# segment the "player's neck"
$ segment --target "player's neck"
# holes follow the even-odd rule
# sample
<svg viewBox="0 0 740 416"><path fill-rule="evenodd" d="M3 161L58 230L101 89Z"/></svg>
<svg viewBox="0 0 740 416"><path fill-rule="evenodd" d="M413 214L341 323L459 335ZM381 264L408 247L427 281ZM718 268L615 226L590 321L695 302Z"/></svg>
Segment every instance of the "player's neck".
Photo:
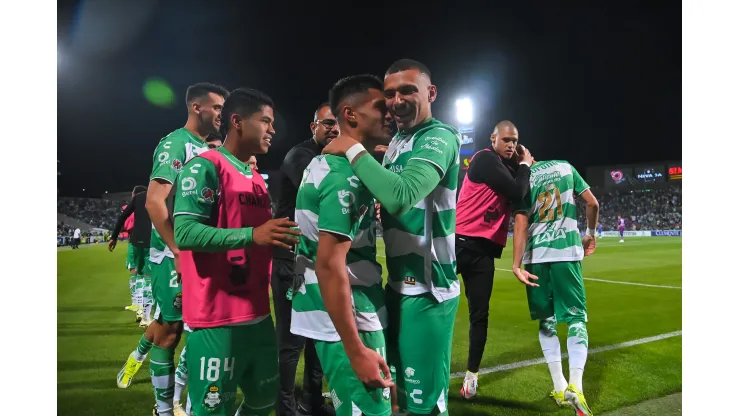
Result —
<svg viewBox="0 0 740 416"><path fill-rule="evenodd" d="M372 153L374 146L370 145L373 140L363 137L364 136L357 131L350 128L346 128L344 133L340 132L338 138L343 137L351 138L364 146L367 151Z"/></svg>
<svg viewBox="0 0 740 416"><path fill-rule="evenodd" d="M227 133L227 136L223 145L224 148L235 157L242 162L246 164L249 159L255 154L249 150L243 149L239 144L239 140L235 137L230 137Z"/></svg>
<svg viewBox="0 0 740 416"><path fill-rule="evenodd" d="M184 127L184 128L203 141L206 139L209 133L205 131L207 129L202 128L198 120L192 117L188 117L188 119Z"/></svg>

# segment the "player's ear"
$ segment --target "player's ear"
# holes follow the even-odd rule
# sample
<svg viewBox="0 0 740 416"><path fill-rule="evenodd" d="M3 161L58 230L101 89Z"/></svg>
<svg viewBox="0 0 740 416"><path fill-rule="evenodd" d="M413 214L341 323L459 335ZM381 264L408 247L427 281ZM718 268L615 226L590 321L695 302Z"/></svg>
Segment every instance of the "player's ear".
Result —
<svg viewBox="0 0 740 416"><path fill-rule="evenodd" d="M354 127L357 123L357 116L356 112L354 112L350 106L344 106L341 113L343 117L347 120L350 125Z"/></svg>
<svg viewBox="0 0 740 416"><path fill-rule="evenodd" d="M194 113L199 115L202 109L201 105L196 101L193 101L191 104L191 108L193 112Z"/></svg>
<svg viewBox="0 0 740 416"><path fill-rule="evenodd" d="M313 134L315 134L316 130L316 128L318 125L319 124L314 121L310 123L310 129Z"/></svg>
<svg viewBox="0 0 740 416"><path fill-rule="evenodd" d="M428 95L428 99L430 103L434 102L436 100L437 96L437 90L435 85L431 85L429 86Z"/></svg>
<svg viewBox="0 0 740 416"><path fill-rule="evenodd" d="M230 125L234 127L239 131L241 130L242 118L239 114L235 113L230 116L230 120L229 121Z"/></svg>

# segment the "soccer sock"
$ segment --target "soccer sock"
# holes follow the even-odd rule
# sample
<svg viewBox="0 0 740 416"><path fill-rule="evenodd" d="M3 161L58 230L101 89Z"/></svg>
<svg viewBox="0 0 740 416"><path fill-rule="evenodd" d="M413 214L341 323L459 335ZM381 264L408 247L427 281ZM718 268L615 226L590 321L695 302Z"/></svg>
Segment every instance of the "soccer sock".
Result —
<svg viewBox="0 0 740 416"><path fill-rule="evenodd" d="M563 374L562 367L562 360L560 344L557 334L557 322L553 316L545 320L541 320L539 326L539 338L542 350L552 378L555 391L561 392L566 389L568 384Z"/></svg>
<svg viewBox="0 0 740 416"><path fill-rule="evenodd" d="M572 322L569 326L568 337L567 341L570 369L570 384L575 385L578 390L582 392L582 378L587 358L588 348L588 337L585 322Z"/></svg>
<svg viewBox="0 0 740 416"><path fill-rule="evenodd" d="M189 394L187 396L186 410L185 408L187 414L190 415L192 414L191 409L191 402Z"/></svg>
<svg viewBox="0 0 740 416"><path fill-rule="evenodd" d="M143 281L142 297L143 307L144 309L143 314L143 318L148 321L152 320L151 319L151 311L153 303L153 300L151 284L151 280L149 276L141 276L141 280Z"/></svg>
<svg viewBox="0 0 740 416"><path fill-rule="evenodd" d="M160 416L173 416L173 404L175 369L174 362L174 349L168 349L153 345L150 360L150 371L152 383L154 390L157 409Z"/></svg>
<svg viewBox="0 0 740 416"><path fill-rule="evenodd" d="M144 302L143 301L143 294L144 280L142 276L141 275L137 275L136 280L136 286L135 293L136 301L135 305L142 307L143 307Z"/></svg>
<svg viewBox="0 0 740 416"><path fill-rule="evenodd" d="M145 338L145 334L142 334L138 344L137 348L134 352L134 357L138 362L143 362L149 352L152 348L153 344Z"/></svg>
<svg viewBox="0 0 740 416"><path fill-rule="evenodd" d="M136 303L135 293L137 276L135 272L130 273L130 278L129 282L131 299L131 305L135 305Z"/></svg>
<svg viewBox="0 0 740 416"><path fill-rule="evenodd" d="M186 363L186 352L188 348L184 347L181 352L177 368L175 374L174 401L180 402L182 393L187 383L188 375Z"/></svg>

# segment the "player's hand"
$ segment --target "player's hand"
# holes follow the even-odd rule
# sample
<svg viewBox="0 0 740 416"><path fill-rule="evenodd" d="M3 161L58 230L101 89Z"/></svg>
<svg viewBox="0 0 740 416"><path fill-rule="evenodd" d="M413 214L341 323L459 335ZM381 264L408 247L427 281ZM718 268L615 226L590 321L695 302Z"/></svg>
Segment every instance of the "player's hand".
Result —
<svg viewBox="0 0 740 416"><path fill-rule="evenodd" d="M534 287L538 287L540 286L532 281L534 280L538 280L538 277L530 273L525 270L523 270L519 267L512 267L512 271L519 281L528 286Z"/></svg>
<svg viewBox="0 0 740 416"><path fill-rule="evenodd" d="M596 246L596 241L594 237L587 234L585 235L584 235L582 239L582 243L584 251L584 256L588 256L594 253Z"/></svg>
<svg viewBox="0 0 740 416"><path fill-rule="evenodd" d="M364 384L374 388L381 388L392 387L394 384L392 380L389 367L381 355L375 351L363 345L359 351L350 358L350 363L358 378Z"/></svg>
<svg viewBox="0 0 740 416"><path fill-rule="evenodd" d="M108 244L108 248L110 252L113 252L116 246L117 242L117 240L113 239L111 239Z"/></svg>
<svg viewBox="0 0 740 416"><path fill-rule="evenodd" d="M289 249L293 248L288 244L297 244L298 240L296 237L301 235L301 231L292 229L291 227L297 227L298 224L286 218L269 220L262 225L253 229L253 242L261 246L275 246Z"/></svg>
<svg viewBox="0 0 740 416"><path fill-rule="evenodd" d="M517 147L515 152L517 157L517 163L525 162L529 164L530 166L533 164L534 160L530 152L527 148L520 144Z"/></svg>
<svg viewBox="0 0 740 416"><path fill-rule="evenodd" d="M350 148L359 142L349 137L340 135L336 138L329 144L322 149L322 154L329 154L344 157L346 152Z"/></svg>

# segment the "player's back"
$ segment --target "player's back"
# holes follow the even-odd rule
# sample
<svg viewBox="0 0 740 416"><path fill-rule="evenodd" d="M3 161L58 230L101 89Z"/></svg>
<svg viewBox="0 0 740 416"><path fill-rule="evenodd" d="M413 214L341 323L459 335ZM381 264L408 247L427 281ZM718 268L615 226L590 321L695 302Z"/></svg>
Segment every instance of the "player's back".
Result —
<svg viewBox="0 0 740 416"><path fill-rule="evenodd" d="M530 192L525 198L521 211L526 211L529 219L528 239L524 257L524 263L535 263L579 260L583 259L583 249L577 223L577 214L576 197L586 190L588 186L572 165L565 161L545 161L536 163L531 167L530 186Z"/></svg>
<svg viewBox="0 0 740 416"><path fill-rule="evenodd" d="M375 233L375 210L373 197L354 174L346 158L328 155L321 155L314 158L305 170L296 200L295 218L302 233L297 249L295 274L303 274L304 283L293 297L292 332L314 339L329 341L338 341L339 337L326 311L319 288L315 264L317 259L319 234L322 231L351 238L352 242L346 258L347 272L352 289L358 329L364 331L375 331L383 329L385 323L379 315L384 307L382 283L382 268L376 260Z"/></svg>

